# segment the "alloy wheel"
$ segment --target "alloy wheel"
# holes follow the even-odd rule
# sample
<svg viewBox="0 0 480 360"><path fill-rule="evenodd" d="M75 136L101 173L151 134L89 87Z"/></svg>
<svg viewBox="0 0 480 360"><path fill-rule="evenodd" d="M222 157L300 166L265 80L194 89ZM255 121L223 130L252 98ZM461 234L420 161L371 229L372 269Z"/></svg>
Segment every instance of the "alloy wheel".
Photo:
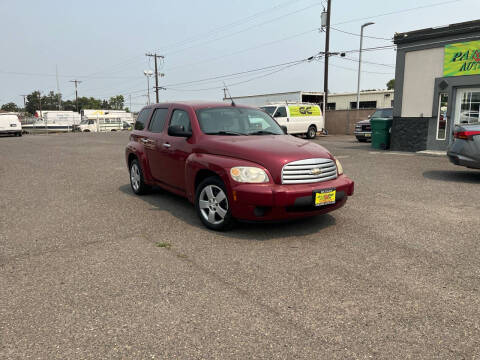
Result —
<svg viewBox="0 0 480 360"><path fill-rule="evenodd" d="M199 204L198 204L202 217L211 224L215 225L219 225L223 222L228 211L228 201L225 192L219 187L215 185L206 185L202 190L199 197Z"/></svg>
<svg viewBox="0 0 480 360"><path fill-rule="evenodd" d="M133 162L130 169L130 177L132 186L135 192L136 191L137 192L139 190L140 186L141 178L140 174L140 170L136 162Z"/></svg>

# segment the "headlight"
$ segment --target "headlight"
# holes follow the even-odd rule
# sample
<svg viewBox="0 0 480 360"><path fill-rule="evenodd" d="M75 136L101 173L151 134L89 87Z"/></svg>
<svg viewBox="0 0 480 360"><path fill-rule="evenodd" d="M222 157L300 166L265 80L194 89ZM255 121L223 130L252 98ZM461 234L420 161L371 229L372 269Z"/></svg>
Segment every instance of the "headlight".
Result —
<svg viewBox="0 0 480 360"><path fill-rule="evenodd" d="M343 172L343 168L341 164L338 159L335 159L337 168L338 175L342 175L344 171Z"/></svg>
<svg viewBox="0 0 480 360"><path fill-rule="evenodd" d="M266 173L263 169L255 167L234 167L230 169L230 174L232 179L238 182L251 183L265 183L270 181Z"/></svg>

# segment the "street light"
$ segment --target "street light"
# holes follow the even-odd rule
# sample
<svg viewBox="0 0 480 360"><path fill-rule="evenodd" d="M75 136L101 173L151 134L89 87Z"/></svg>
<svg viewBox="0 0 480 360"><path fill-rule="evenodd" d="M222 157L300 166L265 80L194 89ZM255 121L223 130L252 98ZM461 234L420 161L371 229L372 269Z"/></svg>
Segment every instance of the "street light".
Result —
<svg viewBox="0 0 480 360"><path fill-rule="evenodd" d="M360 91L361 71L362 52L363 40L363 32L365 27L375 24L373 22L369 22L367 23L366 23L361 26L360 41L359 59L358 72L357 92L357 110L359 110L360 106L359 107L360 101Z"/></svg>
<svg viewBox="0 0 480 360"><path fill-rule="evenodd" d="M147 80L147 105L150 105L150 93L149 78L153 75L153 71L151 70L144 70L144 75L146 76Z"/></svg>

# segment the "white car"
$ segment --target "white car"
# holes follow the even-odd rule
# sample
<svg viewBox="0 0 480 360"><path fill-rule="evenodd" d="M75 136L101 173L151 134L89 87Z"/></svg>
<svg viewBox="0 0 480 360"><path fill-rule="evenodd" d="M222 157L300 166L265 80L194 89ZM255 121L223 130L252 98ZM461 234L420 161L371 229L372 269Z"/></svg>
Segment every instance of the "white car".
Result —
<svg viewBox="0 0 480 360"><path fill-rule="evenodd" d="M290 103L288 104L283 103L271 104L260 107L263 110L272 116L280 126L286 126L288 134L306 135L307 138L312 139L316 137L317 132L325 130L325 123L320 106L315 104L297 103Z"/></svg>
<svg viewBox="0 0 480 360"><path fill-rule="evenodd" d="M22 126L17 115L13 114L1 114L0 112L0 134L12 134L16 136L22 136Z"/></svg>
<svg viewBox="0 0 480 360"><path fill-rule="evenodd" d="M124 129L124 125L122 119L114 115L104 115L100 117L98 115L95 117L84 118L80 123L78 129L82 132L104 132L119 131Z"/></svg>

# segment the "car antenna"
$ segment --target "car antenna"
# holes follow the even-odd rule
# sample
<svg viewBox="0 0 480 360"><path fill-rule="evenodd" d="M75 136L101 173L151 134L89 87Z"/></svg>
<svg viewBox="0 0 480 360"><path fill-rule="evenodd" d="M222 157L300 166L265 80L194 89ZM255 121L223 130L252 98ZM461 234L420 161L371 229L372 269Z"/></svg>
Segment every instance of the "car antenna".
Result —
<svg viewBox="0 0 480 360"><path fill-rule="evenodd" d="M223 82L224 84L224 98L227 98L226 94L228 93L228 97L231 101L231 105L233 106L237 106L236 105L233 99L227 86L225 82Z"/></svg>

